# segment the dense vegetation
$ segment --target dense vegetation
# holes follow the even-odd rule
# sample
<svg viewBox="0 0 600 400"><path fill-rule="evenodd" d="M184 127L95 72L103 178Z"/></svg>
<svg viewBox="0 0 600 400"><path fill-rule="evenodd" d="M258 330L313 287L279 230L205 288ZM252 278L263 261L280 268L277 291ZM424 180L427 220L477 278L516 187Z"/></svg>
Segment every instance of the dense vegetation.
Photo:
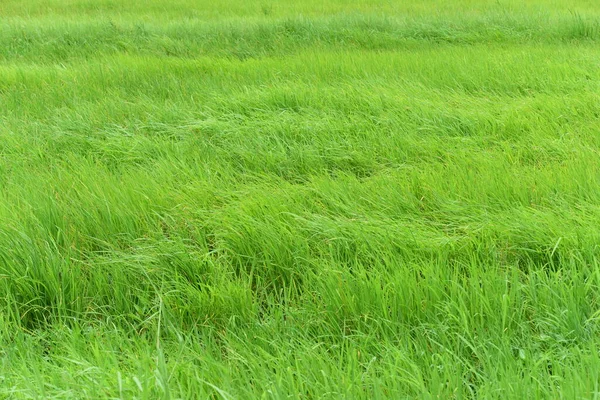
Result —
<svg viewBox="0 0 600 400"><path fill-rule="evenodd" d="M593 1L422 0L416 1L337 0L267 1L149 0L3 0L0 9L0 398L305 398L598 398L600 367L600 5Z"/></svg>

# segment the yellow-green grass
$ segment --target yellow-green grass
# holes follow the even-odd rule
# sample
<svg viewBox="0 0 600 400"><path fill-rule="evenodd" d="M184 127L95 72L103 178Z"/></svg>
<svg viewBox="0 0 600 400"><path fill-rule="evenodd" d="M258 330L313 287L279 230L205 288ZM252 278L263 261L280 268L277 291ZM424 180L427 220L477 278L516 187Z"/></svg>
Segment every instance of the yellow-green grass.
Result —
<svg viewBox="0 0 600 400"><path fill-rule="evenodd" d="M600 248L600 6L591 1L398 1L153 1L9 0L0 4L0 398L304 398L595 398L600 396Z"/></svg>

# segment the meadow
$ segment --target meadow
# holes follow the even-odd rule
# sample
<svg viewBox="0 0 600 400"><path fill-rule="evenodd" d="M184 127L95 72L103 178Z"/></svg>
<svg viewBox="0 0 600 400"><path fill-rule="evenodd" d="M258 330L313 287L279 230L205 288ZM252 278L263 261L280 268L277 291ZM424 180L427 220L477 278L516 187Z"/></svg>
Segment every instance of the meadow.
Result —
<svg viewBox="0 0 600 400"><path fill-rule="evenodd" d="M301 0L297 1L191 0L4 0L0 2L0 399L47 399L286 399L600 399L600 4L591 0L457 0Z"/></svg>

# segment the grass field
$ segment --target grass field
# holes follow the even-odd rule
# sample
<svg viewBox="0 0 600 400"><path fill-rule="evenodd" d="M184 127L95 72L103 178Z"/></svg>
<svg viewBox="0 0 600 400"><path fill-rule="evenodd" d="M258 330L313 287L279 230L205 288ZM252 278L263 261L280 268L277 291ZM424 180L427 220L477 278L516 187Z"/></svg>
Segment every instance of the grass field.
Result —
<svg viewBox="0 0 600 400"><path fill-rule="evenodd" d="M297 1L121 0L1 0L0 11L0 398L247 399L405 399L590 399L600 397L600 6L596 0L485 1L481 0L301 0Z"/></svg>

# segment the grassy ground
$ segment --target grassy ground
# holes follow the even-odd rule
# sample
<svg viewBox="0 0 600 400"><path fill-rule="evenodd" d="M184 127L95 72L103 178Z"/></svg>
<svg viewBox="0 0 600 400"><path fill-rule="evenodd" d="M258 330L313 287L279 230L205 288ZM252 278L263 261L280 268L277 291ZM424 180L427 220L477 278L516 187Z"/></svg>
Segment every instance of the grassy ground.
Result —
<svg viewBox="0 0 600 400"><path fill-rule="evenodd" d="M346 398L600 398L600 27L597 1L447 1L303 0L298 2L177 0L3 0L0 9L0 398L213 398L217 399Z"/></svg>

